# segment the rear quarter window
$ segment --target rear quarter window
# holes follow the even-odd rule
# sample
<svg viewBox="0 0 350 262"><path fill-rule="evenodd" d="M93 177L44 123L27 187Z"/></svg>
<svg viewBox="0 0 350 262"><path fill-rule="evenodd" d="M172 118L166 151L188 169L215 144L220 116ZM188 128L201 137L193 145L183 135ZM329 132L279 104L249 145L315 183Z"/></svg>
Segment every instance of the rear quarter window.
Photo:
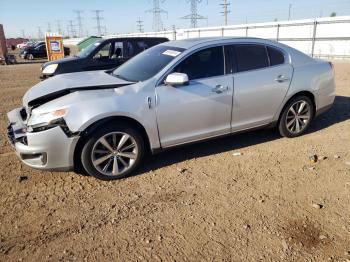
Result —
<svg viewBox="0 0 350 262"><path fill-rule="evenodd" d="M267 48L269 55L270 61L270 65L273 66L281 64L283 64L285 60L284 55L283 53L275 48L271 47L268 46Z"/></svg>

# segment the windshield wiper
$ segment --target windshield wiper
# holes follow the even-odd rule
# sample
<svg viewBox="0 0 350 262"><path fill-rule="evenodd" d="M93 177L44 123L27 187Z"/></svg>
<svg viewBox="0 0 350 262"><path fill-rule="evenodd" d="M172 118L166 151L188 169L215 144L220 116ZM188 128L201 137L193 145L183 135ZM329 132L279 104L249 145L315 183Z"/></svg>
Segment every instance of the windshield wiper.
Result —
<svg viewBox="0 0 350 262"><path fill-rule="evenodd" d="M128 79L118 74L114 74L113 71L111 74L116 77L123 80L130 82L136 82L136 81Z"/></svg>

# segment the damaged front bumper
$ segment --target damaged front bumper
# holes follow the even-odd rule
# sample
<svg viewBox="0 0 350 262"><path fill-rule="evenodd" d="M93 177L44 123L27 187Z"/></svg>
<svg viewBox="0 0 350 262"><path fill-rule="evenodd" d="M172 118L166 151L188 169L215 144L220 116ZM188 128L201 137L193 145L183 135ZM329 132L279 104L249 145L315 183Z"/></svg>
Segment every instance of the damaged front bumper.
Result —
<svg viewBox="0 0 350 262"><path fill-rule="evenodd" d="M59 126L54 127L43 131L35 132L28 132L25 120L22 113L23 109L19 108L12 111L7 114L9 120L8 133L8 138L22 162L31 167L46 170L53 170L68 171L73 169L74 165L74 150L80 136L67 136L66 132Z"/></svg>

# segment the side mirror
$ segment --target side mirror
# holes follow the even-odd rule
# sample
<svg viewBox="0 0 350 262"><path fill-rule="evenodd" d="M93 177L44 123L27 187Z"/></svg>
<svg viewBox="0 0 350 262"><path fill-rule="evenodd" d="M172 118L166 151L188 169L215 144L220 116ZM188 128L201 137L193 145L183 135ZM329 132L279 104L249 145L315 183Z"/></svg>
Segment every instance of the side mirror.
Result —
<svg viewBox="0 0 350 262"><path fill-rule="evenodd" d="M175 86L179 86L188 85L189 83L189 79L187 74L183 73L170 73L166 78L165 83L166 85Z"/></svg>

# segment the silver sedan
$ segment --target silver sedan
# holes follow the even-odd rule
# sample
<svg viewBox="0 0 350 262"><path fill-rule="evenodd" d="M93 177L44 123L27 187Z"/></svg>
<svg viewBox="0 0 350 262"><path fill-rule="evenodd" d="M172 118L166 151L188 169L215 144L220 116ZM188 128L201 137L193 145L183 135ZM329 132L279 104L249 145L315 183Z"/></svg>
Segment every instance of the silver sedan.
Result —
<svg viewBox="0 0 350 262"><path fill-rule="evenodd" d="M252 129L267 127L276 127L282 136L291 138L304 134L314 118L331 107L335 97L335 87L332 63L314 59L288 46L272 41L253 38L202 38L163 43L143 52L115 70L73 73L59 75L38 84L29 90L23 98L23 106L8 113L9 122L8 133L9 138L21 160L26 164L34 168L49 170L73 170L82 169L87 173L100 179L110 180L124 177L131 174L141 163L143 156L148 152L155 153L171 147Z"/></svg>

